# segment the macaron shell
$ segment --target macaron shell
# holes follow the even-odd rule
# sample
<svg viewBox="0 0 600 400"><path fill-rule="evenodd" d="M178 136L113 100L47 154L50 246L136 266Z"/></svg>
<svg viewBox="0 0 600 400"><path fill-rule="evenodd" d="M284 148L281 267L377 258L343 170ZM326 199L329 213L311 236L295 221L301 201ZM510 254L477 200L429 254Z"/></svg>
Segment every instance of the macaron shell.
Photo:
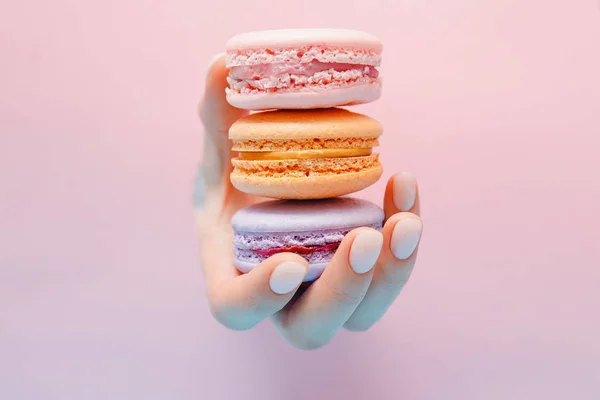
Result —
<svg viewBox="0 0 600 400"><path fill-rule="evenodd" d="M226 48L228 51L248 49L256 49L268 47L279 48L287 48L306 45L325 46L333 46L374 50L381 53L383 47L382 43L377 37L362 31L342 29L282 29L280 30L270 30L249 32L237 35L231 38L227 43Z"/></svg>
<svg viewBox="0 0 600 400"><path fill-rule="evenodd" d="M308 91L290 91L248 94L242 94L228 93L226 97L229 104L236 108L255 111L274 109L307 109L330 108L341 106L348 106L364 104L376 101L382 96L382 89L381 80L376 83L364 84L353 86L331 88L325 87L321 89Z"/></svg>
<svg viewBox="0 0 600 400"><path fill-rule="evenodd" d="M267 200L240 209L232 216L231 223L234 232L258 233L307 232L330 231L336 229L342 229L363 226L377 225L383 223L384 213L383 209L374 203L367 200L353 197L346 196L319 200L294 201L286 200Z"/></svg>
<svg viewBox="0 0 600 400"><path fill-rule="evenodd" d="M350 197L339 197L330 199L301 201L279 200L271 200L258 203L240 209L232 216L231 223L234 233L234 247L244 249L255 248L266 249L279 246L300 245L312 245L326 243L332 243L332 237L341 240L347 232L359 227L367 226L381 230L385 215L381 207L367 200ZM304 256L309 263L309 271L304 281L312 281L319 277L327 266L327 262L321 261ZM234 257L234 264L239 271L243 273L249 272L260 262L260 258L254 262ZM333 256L334 251L324 258L329 259Z"/></svg>
<svg viewBox="0 0 600 400"><path fill-rule="evenodd" d="M384 170L379 162L376 166L351 173L311 176L300 178L276 177L263 177L240 173L234 170L230 176L232 185L240 191L253 195L278 199L296 199L300 200L311 199L323 199L346 195L362 190L377 182Z"/></svg>
<svg viewBox="0 0 600 400"><path fill-rule="evenodd" d="M287 110L265 111L252 113L234 122L228 132L229 138L233 140L304 139L355 138L378 138L383 132L383 126L376 120L366 115L341 108L330 108L328 109L302 110Z"/></svg>

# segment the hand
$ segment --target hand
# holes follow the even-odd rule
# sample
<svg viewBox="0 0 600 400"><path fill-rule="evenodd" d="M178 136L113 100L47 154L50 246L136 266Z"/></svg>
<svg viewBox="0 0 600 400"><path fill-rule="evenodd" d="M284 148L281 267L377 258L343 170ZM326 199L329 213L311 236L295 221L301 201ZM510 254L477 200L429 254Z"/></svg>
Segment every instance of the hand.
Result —
<svg viewBox="0 0 600 400"><path fill-rule="evenodd" d="M204 157L197 183L197 214L201 243L201 258L212 315L225 327L235 330L247 330L269 317L286 340L295 347L302 349L315 349L328 344L338 331L343 328L352 331L365 331L378 321L394 301L408 280L416 260L423 225L419 217L419 198L416 180L404 172L393 176L387 184L384 197L385 224L382 233L369 228L358 228L347 234L330 263L319 279L309 284L303 284L297 275L295 287L290 287L290 274L282 287L280 279L285 273L285 268L273 273L282 263L300 265L306 274L308 264L301 256L291 253L282 253L274 255L246 274L241 274L233 265L231 216L240 208L265 199L248 195L235 189L229 181L232 154L228 131L232 123L248 113L228 105L225 96L226 78L225 55L219 55L211 63L199 112L205 131Z"/></svg>

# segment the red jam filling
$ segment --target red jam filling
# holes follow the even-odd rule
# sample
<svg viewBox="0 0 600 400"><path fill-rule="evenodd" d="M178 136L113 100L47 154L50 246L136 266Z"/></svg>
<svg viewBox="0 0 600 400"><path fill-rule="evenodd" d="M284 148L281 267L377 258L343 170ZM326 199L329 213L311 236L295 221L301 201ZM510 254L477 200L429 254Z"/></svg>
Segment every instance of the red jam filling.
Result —
<svg viewBox="0 0 600 400"><path fill-rule="evenodd" d="M333 243L331 244L315 246L298 246L280 247L268 249L254 250L252 251L263 256L268 257L278 253L286 252L290 252L300 254L310 254L316 252L334 251L339 247L340 243Z"/></svg>

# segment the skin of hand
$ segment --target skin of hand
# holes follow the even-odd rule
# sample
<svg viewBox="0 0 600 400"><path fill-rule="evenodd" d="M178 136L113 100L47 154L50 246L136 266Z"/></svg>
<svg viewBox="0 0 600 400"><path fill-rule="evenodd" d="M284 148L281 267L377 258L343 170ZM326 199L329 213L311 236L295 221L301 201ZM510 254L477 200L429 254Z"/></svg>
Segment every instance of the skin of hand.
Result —
<svg viewBox="0 0 600 400"><path fill-rule="evenodd" d="M364 331L373 326L384 314L395 300L408 280L414 267L423 228L419 213L419 195L417 182L411 174L399 173L391 177L386 186L383 203L385 221L382 233L369 228L357 228L346 235L330 263L319 279L311 283L302 283L309 266L303 257L292 253L281 253L272 256L246 274L242 274L233 266L233 253L231 217L240 208L266 199L248 195L232 187L229 178L232 154L228 131L231 124L249 113L229 105L225 98L226 77L225 54L220 54L210 63L203 96L199 106L199 113L204 129L204 154L196 185L196 213L200 238L200 255L211 313L218 322L231 330L248 330L269 317L285 339L294 347L306 350L318 349L329 343L339 330Z"/></svg>

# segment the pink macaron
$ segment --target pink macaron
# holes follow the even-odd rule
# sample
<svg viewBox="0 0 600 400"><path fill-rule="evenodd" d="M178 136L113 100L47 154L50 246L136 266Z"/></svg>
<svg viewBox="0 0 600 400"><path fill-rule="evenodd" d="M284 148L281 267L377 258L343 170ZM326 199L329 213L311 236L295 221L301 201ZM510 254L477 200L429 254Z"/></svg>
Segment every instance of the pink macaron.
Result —
<svg viewBox="0 0 600 400"><path fill-rule="evenodd" d="M337 29L288 29L245 33L231 38L227 44L227 65L229 69L227 99L232 106L249 110L326 108L368 103L380 99L382 87L379 71L383 46L380 40L369 34L360 31Z"/></svg>

